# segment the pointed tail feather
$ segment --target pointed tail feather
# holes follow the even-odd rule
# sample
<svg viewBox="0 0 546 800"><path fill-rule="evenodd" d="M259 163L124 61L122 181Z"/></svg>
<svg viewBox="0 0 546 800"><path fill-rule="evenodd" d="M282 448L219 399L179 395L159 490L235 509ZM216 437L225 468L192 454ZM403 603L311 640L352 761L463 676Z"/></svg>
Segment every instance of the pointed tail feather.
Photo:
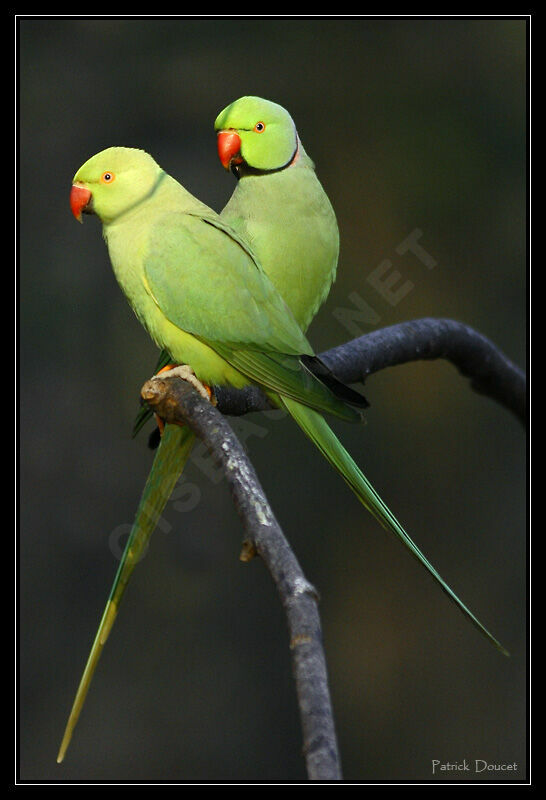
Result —
<svg viewBox="0 0 546 800"><path fill-rule="evenodd" d="M312 356L304 355L299 358L305 366L310 372L330 389L335 395L349 404L361 409L369 408L369 403L363 395L338 379L335 375L321 360L318 356Z"/></svg>
<svg viewBox="0 0 546 800"><path fill-rule="evenodd" d="M63 760L81 711L102 651L114 622L126 587L135 566L144 552L157 522L160 517L190 454L194 441L194 435L189 428L172 425L167 425L157 452L140 501L133 526L128 540L93 644L74 700L57 759L59 763Z"/></svg>
<svg viewBox="0 0 546 800"><path fill-rule="evenodd" d="M290 414L306 434L315 444L329 462L341 475L363 504L384 528L395 534L409 550L414 557L422 564L439 584L442 589L476 627L484 635L506 656L508 652L463 603L445 582L411 539L379 496L352 458L339 441L322 416L314 410L286 397L282 397L282 402Z"/></svg>

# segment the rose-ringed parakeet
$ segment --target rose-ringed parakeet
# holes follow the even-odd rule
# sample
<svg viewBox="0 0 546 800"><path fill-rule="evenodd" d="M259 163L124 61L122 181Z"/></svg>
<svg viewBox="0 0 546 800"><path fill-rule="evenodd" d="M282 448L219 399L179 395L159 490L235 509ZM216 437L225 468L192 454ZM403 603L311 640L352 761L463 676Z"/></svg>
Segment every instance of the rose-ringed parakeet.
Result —
<svg viewBox="0 0 546 800"><path fill-rule="evenodd" d="M156 344L167 351L178 364L190 364L200 382L241 388L252 383L262 387L275 405L284 408L339 473L373 517L399 538L467 617L488 639L505 652L500 644L456 596L397 521L323 418L326 412L348 421L360 421L365 399L330 376L326 385L321 378L326 368L317 360L307 339L249 247L223 220L162 170L152 157L141 150L113 147L92 156L76 173L71 193L71 205L76 217L83 211L94 212L101 220L112 266L117 279L132 308ZM143 545L138 525L129 544L124 576L118 574L100 624L72 709L57 760L62 761L80 712L100 653L116 616L125 586Z"/></svg>
<svg viewBox="0 0 546 800"><path fill-rule="evenodd" d="M256 254L268 276L291 310L301 328L305 331L326 297L336 274L339 249L339 236L336 218L330 201L317 177L313 163L304 150L292 118L282 106L259 97L245 96L230 104L218 116L215 122L219 157L224 167L232 170L238 180L235 190L221 213L222 219L244 238Z"/></svg>

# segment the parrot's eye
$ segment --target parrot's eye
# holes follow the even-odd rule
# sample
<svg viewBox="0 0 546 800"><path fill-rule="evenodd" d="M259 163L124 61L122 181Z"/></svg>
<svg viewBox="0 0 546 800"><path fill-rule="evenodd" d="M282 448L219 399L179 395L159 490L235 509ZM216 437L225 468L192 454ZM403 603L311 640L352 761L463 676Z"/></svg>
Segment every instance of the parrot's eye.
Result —
<svg viewBox="0 0 546 800"><path fill-rule="evenodd" d="M266 126L265 125L263 122L260 121L256 123L256 125L254 127L254 131L260 133L264 131Z"/></svg>
<svg viewBox="0 0 546 800"><path fill-rule="evenodd" d="M102 183L109 184L107 183L112 183L115 179L115 175L112 171L107 171L102 174L100 179Z"/></svg>

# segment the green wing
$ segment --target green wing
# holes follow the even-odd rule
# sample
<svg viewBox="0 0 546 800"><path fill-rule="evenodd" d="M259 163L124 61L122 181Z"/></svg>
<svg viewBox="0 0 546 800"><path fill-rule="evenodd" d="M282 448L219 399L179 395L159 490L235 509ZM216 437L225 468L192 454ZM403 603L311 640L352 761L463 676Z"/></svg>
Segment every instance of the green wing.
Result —
<svg viewBox="0 0 546 800"><path fill-rule="evenodd" d="M361 420L361 415L336 395L302 363L300 356L313 356L312 348L280 296L248 249L223 225L215 219L183 214L172 214L158 222L150 239L144 261L145 279L155 303L169 321L208 345L230 364L255 382L274 393L286 395L302 403L351 421Z"/></svg>
<svg viewBox="0 0 546 800"><path fill-rule="evenodd" d="M208 218L185 213L170 213L158 219L152 227L144 260L144 271L152 296L165 317L181 329L206 342L220 342L237 346L251 346L255 349L297 355L313 355L313 350L284 302L246 246L225 226L212 216Z"/></svg>

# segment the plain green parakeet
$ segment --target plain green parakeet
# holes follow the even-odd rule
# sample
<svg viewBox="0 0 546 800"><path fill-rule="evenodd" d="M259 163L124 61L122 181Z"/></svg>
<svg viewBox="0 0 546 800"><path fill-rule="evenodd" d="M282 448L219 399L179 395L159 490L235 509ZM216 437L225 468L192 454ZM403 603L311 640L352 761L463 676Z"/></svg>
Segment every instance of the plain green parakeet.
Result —
<svg viewBox="0 0 546 800"><path fill-rule="evenodd" d="M115 276L139 320L159 347L167 351L176 363L191 365L198 380L211 384L241 387L254 383L266 391L273 403L286 409L369 511L387 529L399 538L475 626L503 652L502 646L456 596L402 528L330 428L321 414L329 413L348 421L359 421L366 402L360 395L329 377L326 385L321 378L326 367L315 358L311 345L247 243L217 215L163 171L151 156L141 150L114 147L93 156L76 173L71 193L71 207L77 217L84 211L95 213L102 222L104 235ZM119 570L78 690L57 760L63 758L86 695L92 675L118 610L122 594L147 537L147 528L136 524L130 537L123 565ZM169 490L163 486L151 486L138 509L154 507L154 495ZM180 435L176 426L167 426L165 434ZM158 454L169 440L164 434Z"/></svg>
<svg viewBox="0 0 546 800"><path fill-rule="evenodd" d="M339 234L334 210L316 174L313 163L303 148L292 118L282 106L259 97L247 96L234 101L220 113L215 122L219 157L224 167L232 170L238 180L235 190L221 213L222 219L244 238L256 254L264 270L291 310L301 328L305 331L326 297L336 274L339 250Z"/></svg>

